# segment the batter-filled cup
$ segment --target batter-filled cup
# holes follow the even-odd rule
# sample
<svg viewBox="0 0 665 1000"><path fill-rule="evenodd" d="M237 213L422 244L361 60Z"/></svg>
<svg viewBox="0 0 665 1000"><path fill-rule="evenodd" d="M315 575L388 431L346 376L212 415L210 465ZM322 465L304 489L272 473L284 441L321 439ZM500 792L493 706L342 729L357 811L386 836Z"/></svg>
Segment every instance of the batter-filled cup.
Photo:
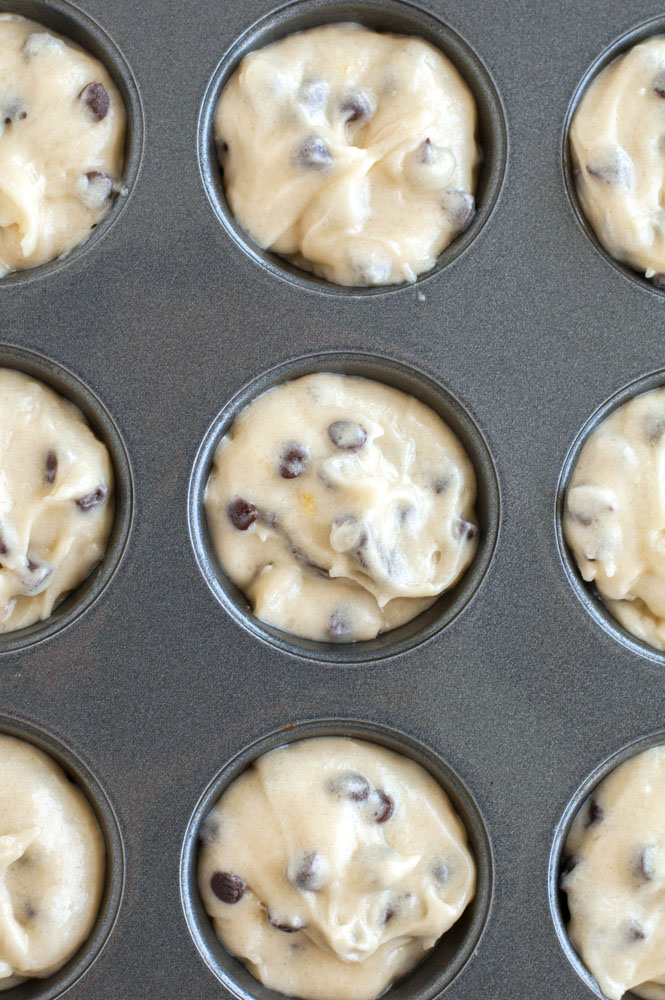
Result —
<svg viewBox="0 0 665 1000"><path fill-rule="evenodd" d="M465 910L475 894L476 870L463 825L440 785L418 764L375 743L338 737L318 737L298 740L263 755L228 786L202 826L198 872L201 897L221 942L247 965L254 976L273 990L306 1000L371 1000L413 969Z"/></svg>
<svg viewBox="0 0 665 1000"><path fill-rule="evenodd" d="M12 271L30 268L64 256L87 239L107 213L122 187L126 115L124 103L105 66L77 45L41 25L11 13L0 13L0 276Z"/></svg>
<svg viewBox="0 0 665 1000"><path fill-rule="evenodd" d="M471 91L454 65L441 51L421 38L375 32L352 22L320 26L295 33L246 56L224 88L216 111L214 128L227 201L239 224L260 247L275 252L299 267L340 285L369 286L409 282L433 267L441 251L471 223L475 210L475 188L481 155L476 136L477 110Z"/></svg>
<svg viewBox="0 0 665 1000"><path fill-rule="evenodd" d="M370 639L413 619L460 579L475 555L479 535L475 513L476 481L473 466L458 439L438 415L418 399L383 383L354 376L318 372L281 384L258 397L241 412L217 448L205 494L205 507L210 533L221 567L250 600L255 615L266 623L297 636L321 642L346 643Z"/></svg>

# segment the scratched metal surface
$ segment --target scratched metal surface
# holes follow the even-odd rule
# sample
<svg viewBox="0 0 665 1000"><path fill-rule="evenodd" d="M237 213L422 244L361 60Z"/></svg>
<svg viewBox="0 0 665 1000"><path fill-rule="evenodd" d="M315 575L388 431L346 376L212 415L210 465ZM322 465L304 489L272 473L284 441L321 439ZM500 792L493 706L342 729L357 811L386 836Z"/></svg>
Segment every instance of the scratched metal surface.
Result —
<svg viewBox="0 0 665 1000"><path fill-rule="evenodd" d="M556 485L568 447L592 412L623 385L663 365L663 298L628 280L596 252L576 219L564 189L560 136L570 98L588 67L612 39L659 11L653 2L491 3L487 0L433 0L422 5L448 22L488 65L505 105L510 141L508 172L495 213L462 256L416 289L369 296L329 295L278 279L242 252L217 219L205 195L197 161L197 120L206 88L225 49L272 6L260 0L197 0L195 7L161 0L85 0L84 9L114 40L134 72L145 115L145 145L140 174L124 211L99 241L56 272L0 287L1 340L44 354L78 375L102 400L124 436L134 475L135 510L128 548L113 580L83 616L44 643L0 656L0 710L49 731L85 761L115 806L126 853L126 885L118 921L99 959L67 996L103 1000L131 997L213 1000L226 994L195 951L180 902L179 863L185 830L199 797L219 769L250 742L299 719L333 717L365 719L406 732L440 755L472 790L491 838L496 868L493 905L480 946L445 995L452 1000L506 1000L535 993L544 1000L585 1000L590 994L559 946L548 904L547 865L555 827L574 791L597 765L629 741L663 727L664 668L620 644L594 621L574 594L560 563L553 526ZM502 525L495 558L473 602L437 636L393 658L346 668L292 656L247 632L217 603L196 566L187 530L187 490L194 457L210 423L233 394L268 368L303 354L336 349L378 352L423 370L459 397L486 437L501 483Z"/></svg>

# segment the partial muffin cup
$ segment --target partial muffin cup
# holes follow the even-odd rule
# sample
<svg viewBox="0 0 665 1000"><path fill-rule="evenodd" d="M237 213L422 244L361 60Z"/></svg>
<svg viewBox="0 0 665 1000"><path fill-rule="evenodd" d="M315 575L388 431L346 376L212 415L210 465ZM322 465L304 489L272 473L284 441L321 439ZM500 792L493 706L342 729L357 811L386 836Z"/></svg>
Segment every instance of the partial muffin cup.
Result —
<svg viewBox="0 0 665 1000"><path fill-rule="evenodd" d="M564 121L562 137L562 168L564 185L568 200L579 225L597 252L626 278L642 288L661 297L665 295L665 288L660 288L642 274L609 253L601 243L586 216L581 205L576 186L569 134L573 118L582 99L592 81L615 59L639 43L659 34L665 34L665 16L659 15L641 23L625 32L606 47L587 69L572 96Z"/></svg>
<svg viewBox="0 0 665 1000"><path fill-rule="evenodd" d="M566 895L560 887L562 868L566 859L565 848L573 821L595 788L616 768L631 758L651 748L665 744L665 731L659 731L629 743L610 756L587 777L571 797L555 830L550 852L548 875L548 895L551 915L559 942L569 962L591 992L601 1000L606 1000L592 975L586 967L571 942L567 928L569 914ZM639 1000L632 991L625 994L623 1000Z"/></svg>
<svg viewBox="0 0 665 1000"><path fill-rule="evenodd" d="M100 25L78 8L64 0L9 0L2 7L2 12L18 15L35 22L75 43L102 63L112 78L124 103L126 114L126 129L121 191L116 196L108 212L84 242L63 256L35 267L11 272L0 278L0 290L4 287L14 287L49 275L76 260L95 247L119 217L130 197L139 175L144 143L144 120L142 103L136 80L123 54Z"/></svg>
<svg viewBox="0 0 665 1000"><path fill-rule="evenodd" d="M440 995L456 978L476 950L490 915L494 882L494 864L490 838L478 805L465 783L437 753L399 730L367 721L349 719L301 720L259 738L233 756L215 776L200 797L185 832L180 861L180 892L186 923L198 952L212 973L239 1000L283 1000L283 995L266 987L253 977L240 960L229 953L216 936L212 923L203 906L198 889L197 875L201 828L206 818L226 788L259 757L276 748L299 740L323 736L341 736L372 742L401 754L424 768L444 789L465 827L477 870L476 894L458 921L442 937L419 965L402 980L395 983L386 995L392 1000L432 1000Z"/></svg>
<svg viewBox="0 0 665 1000"><path fill-rule="evenodd" d="M622 627L606 606L593 583L587 583L582 577L573 554L566 541L563 528L566 492L582 449L592 432L614 411L637 395L665 386L665 368L643 376L621 388L597 408L585 423L573 442L565 458L556 489L554 525L557 549L567 578L576 596L591 617L615 640L634 652L665 667L665 651L658 650L634 636Z"/></svg>
<svg viewBox="0 0 665 1000"><path fill-rule="evenodd" d="M206 582L219 602L236 621L257 638L290 654L335 665L364 663L379 660L405 652L435 635L454 620L473 598L490 566L497 543L500 523L500 489L495 465L482 431L465 408L448 390L419 370L386 357L355 352L338 351L310 355L285 362L263 373L237 392L212 422L196 455L189 483L188 514L190 537L196 560ZM204 508L204 495L217 447L239 413L257 396L278 385L315 372L329 372L363 377L387 384L417 398L436 412L458 437L474 468L478 490L476 509L480 532L479 546L473 560L456 585L441 595L429 609L398 628L382 633L373 640L341 644L318 642L292 635L263 622L254 615L246 597L232 582L220 565L214 549Z"/></svg>
<svg viewBox="0 0 665 1000"><path fill-rule="evenodd" d="M45 979L29 979L22 984L0 994L8 1000L55 1000L77 983L98 958L111 935L119 913L125 885L125 852L122 834L114 808L103 787L84 761L56 737L39 726L9 715L0 715L0 734L24 740L40 749L56 761L75 785L81 790L92 809L101 829L105 848L106 873L100 908L91 933L76 954L60 969Z"/></svg>
<svg viewBox="0 0 665 1000"><path fill-rule="evenodd" d="M17 370L42 382L80 409L95 434L108 449L114 472L114 518L105 553L100 561L85 580L55 608L50 616L25 628L0 634L0 654L11 653L33 646L59 633L75 621L96 602L116 573L127 547L133 518L134 500L133 478L128 452L118 427L100 399L75 375L51 359L26 349L0 343L0 367Z"/></svg>
<svg viewBox="0 0 665 1000"><path fill-rule="evenodd" d="M346 0L297 0L270 12L247 29L224 54L209 83L200 110L197 141L199 166L204 187L215 215L228 234L248 256L274 276L311 291L359 297L384 294L416 287L451 264L469 247L488 221L498 200L507 167L508 143L506 119L502 101L491 74L479 56L452 28L431 13L402 0L361 0L357 4ZM471 224L446 247L432 269L418 276L415 282L364 287L336 285L293 265L283 258L262 248L251 239L236 220L227 202L214 134L214 116L222 90L247 54L293 33L327 24L353 21L375 31L421 37L442 51L458 69L473 94L478 111L478 137L483 155L475 192L476 212Z"/></svg>

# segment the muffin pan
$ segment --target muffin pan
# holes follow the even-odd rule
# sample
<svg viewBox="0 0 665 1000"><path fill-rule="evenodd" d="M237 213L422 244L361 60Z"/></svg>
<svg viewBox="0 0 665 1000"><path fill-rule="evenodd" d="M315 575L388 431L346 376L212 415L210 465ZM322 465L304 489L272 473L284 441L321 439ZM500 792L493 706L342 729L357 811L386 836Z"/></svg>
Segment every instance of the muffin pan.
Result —
<svg viewBox="0 0 665 1000"><path fill-rule="evenodd" d="M132 196L118 202L92 239L68 260L0 280L2 363L32 371L79 404L112 452L122 497L109 556L96 575L29 640L15 636L0 643L0 693L4 713L50 734L84 760L113 803L126 860L124 895L112 933L92 965L87 947L74 960L85 972L23 987L7 997L56 998L74 978L68 997L108 1000L137 995L163 1000L267 997L214 945L190 888L195 829L207 797L258 750L303 732L357 732L395 744L426 764L456 796L486 878L473 910L394 996L506 1000L535 993L546 1000L583 1000L593 996L588 979L580 978L548 882L549 864L587 775L631 742L663 729L665 678L661 656L646 656L607 624L591 593L580 604L581 585L557 534L557 504L578 436L626 386L659 384L663 358L662 294L638 278L627 282L582 233L570 201L561 149L575 91L613 39L635 40L658 10L643 0L585 9L569 0L532 9L496 8L486 0L423 0L422 8L392 0L298 2L278 13L262 0L141 5L83 0L84 14L61 0L9 0L7 6L80 41L113 70L131 114L126 177ZM309 649L257 626L214 568L198 503L215 436L249 395L316 362L330 370L366 373L413 390L449 418L471 453L480 483L481 551L459 586L404 635L385 636L372 650ZM285 29L350 16L363 22L438 37L477 93L486 158L476 221L427 277L395 290L336 290L250 248L226 214L210 144L209 117L222 75L253 40L267 41Z"/></svg>

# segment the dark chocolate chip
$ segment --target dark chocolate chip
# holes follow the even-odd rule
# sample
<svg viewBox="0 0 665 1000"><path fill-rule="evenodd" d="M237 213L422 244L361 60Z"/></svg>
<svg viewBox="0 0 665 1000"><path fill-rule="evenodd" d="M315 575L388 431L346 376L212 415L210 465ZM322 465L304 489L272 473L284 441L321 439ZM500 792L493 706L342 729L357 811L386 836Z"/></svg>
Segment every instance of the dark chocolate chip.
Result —
<svg viewBox="0 0 665 1000"><path fill-rule="evenodd" d="M442 884L446 882L450 875L450 870L448 864L442 860L433 865L432 872L433 876L437 883Z"/></svg>
<svg viewBox="0 0 665 1000"><path fill-rule="evenodd" d="M628 939L632 941L642 940L646 939L647 935L646 932L637 920L633 920L629 926L628 935Z"/></svg>
<svg viewBox="0 0 665 1000"><path fill-rule="evenodd" d="M9 552L9 548L3 536L0 533L0 555L7 555Z"/></svg>
<svg viewBox="0 0 665 1000"><path fill-rule="evenodd" d="M105 201L109 200L113 193L113 181L108 175L100 171L88 171L85 176L92 193L95 201L101 205Z"/></svg>
<svg viewBox="0 0 665 1000"><path fill-rule="evenodd" d="M285 933L295 933L305 929L307 925L303 924L290 924L286 922L279 922L272 918L271 914L268 914L269 923L276 929Z"/></svg>
<svg viewBox="0 0 665 1000"><path fill-rule="evenodd" d="M339 639L344 638L350 635L350 627L347 619L343 611L337 610L332 613L328 627L328 634L333 639Z"/></svg>
<svg viewBox="0 0 665 1000"><path fill-rule="evenodd" d="M346 420L338 420L330 424L328 428L328 434L330 439L336 447L345 450L356 452L363 446L367 439L367 432L361 425L355 422Z"/></svg>
<svg viewBox="0 0 665 1000"><path fill-rule="evenodd" d="M237 498L228 505L227 512L230 521L237 530L246 531L258 519L258 510L254 504L241 498Z"/></svg>
<svg viewBox="0 0 665 1000"><path fill-rule="evenodd" d="M475 214L475 200L472 194L463 190L462 188L452 188L445 191L443 197L443 205L450 218L452 225L456 232L460 232L467 228Z"/></svg>
<svg viewBox="0 0 665 1000"><path fill-rule="evenodd" d="M437 152L430 139L426 138L420 146L420 162L424 164L431 165L437 162L438 158Z"/></svg>
<svg viewBox="0 0 665 1000"><path fill-rule="evenodd" d="M99 82L93 82L86 85L80 93L79 97L89 109L94 120L98 122L104 119L108 112L110 106L110 102L108 94L103 84Z"/></svg>
<svg viewBox="0 0 665 1000"><path fill-rule="evenodd" d="M655 877L656 871L656 867L653 847L648 846L639 851L633 867L636 875L640 880L646 881L650 881Z"/></svg>
<svg viewBox="0 0 665 1000"><path fill-rule="evenodd" d="M340 105L340 111L342 116L347 123L369 118L371 109L369 102L363 93L356 92L343 99Z"/></svg>
<svg viewBox="0 0 665 1000"><path fill-rule="evenodd" d="M24 593L33 595L39 593L45 589L47 582L54 572L54 567L49 563L45 561L34 559L28 555L26 561L26 567L27 573L22 573L22 580L24 587Z"/></svg>
<svg viewBox="0 0 665 1000"><path fill-rule="evenodd" d="M651 280L655 287L661 288L665 288L665 273L659 272L652 276Z"/></svg>
<svg viewBox="0 0 665 1000"><path fill-rule="evenodd" d="M15 122L25 120L27 116L27 112L20 100L15 100L4 104L0 113L3 117L4 125L8 126Z"/></svg>
<svg viewBox="0 0 665 1000"><path fill-rule="evenodd" d="M370 784L366 777L358 773L352 772L338 775L328 781L327 786L328 790L339 797L354 802L363 802L367 800L369 796L371 788Z"/></svg>
<svg viewBox="0 0 665 1000"><path fill-rule="evenodd" d="M645 418L644 425L644 431L645 437L648 443L653 444L657 443L665 432L665 415L651 414Z"/></svg>
<svg viewBox="0 0 665 1000"><path fill-rule="evenodd" d="M393 906L389 906L384 913L384 923L388 923L396 915L397 911Z"/></svg>
<svg viewBox="0 0 665 1000"><path fill-rule="evenodd" d="M26 901L24 909L26 919L33 920L38 914L37 910L31 901Z"/></svg>
<svg viewBox="0 0 665 1000"><path fill-rule="evenodd" d="M46 483L53 484L55 481L57 473L58 460L56 452L51 449L47 454L45 460L45 474L44 478Z"/></svg>
<svg viewBox="0 0 665 1000"><path fill-rule="evenodd" d="M229 145L226 141L222 140L218 144L218 150L220 155L226 155L229 151Z"/></svg>
<svg viewBox="0 0 665 1000"><path fill-rule="evenodd" d="M593 799L591 799L589 807L589 814L586 826L588 827L601 821L604 816L604 812L601 806Z"/></svg>
<svg viewBox="0 0 665 1000"><path fill-rule="evenodd" d="M287 873L288 880L298 888L316 892L321 890L325 884L328 871L328 865L324 856L316 852L307 852L290 864Z"/></svg>
<svg viewBox="0 0 665 1000"><path fill-rule="evenodd" d="M654 93L661 99L665 99L665 73L660 72L654 81L653 88Z"/></svg>
<svg viewBox="0 0 665 1000"><path fill-rule="evenodd" d="M88 511L104 501L107 495L107 490L104 485L100 485L90 494L81 498L78 498L75 502L77 507L83 511Z"/></svg>
<svg viewBox="0 0 665 1000"><path fill-rule="evenodd" d="M574 869L578 863L578 859L576 855L571 855L564 860L561 868L559 884L561 888L565 891L565 887L564 882L566 878Z"/></svg>
<svg viewBox="0 0 665 1000"><path fill-rule="evenodd" d="M463 540L469 541L475 538L478 533L478 526L462 518L458 518L455 523L455 530L457 537Z"/></svg>
<svg viewBox="0 0 665 1000"><path fill-rule="evenodd" d="M331 156L330 151L323 139L316 135L310 135L306 137L298 148L295 155L296 164L303 169L312 169L319 170L327 168L331 163Z"/></svg>
<svg viewBox="0 0 665 1000"><path fill-rule="evenodd" d="M381 824L390 820L394 813L395 806L394 801L391 797L381 790L376 790L380 800L380 804L374 815L375 822Z"/></svg>
<svg viewBox="0 0 665 1000"><path fill-rule="evenodd" d="M305 446L298 444L289 444L285 448L281 456L279 471L281 477L287 479L293 479L298 477L303 474L309 461L310 455L308 450Z"/></svg>
<svg viewBox="0 0 665 1000"><path fill-rule="evenodd" d="M215 895L223 902L230 905L238 902L243 896L247 887L245 882L237 876L226 872L215 872L212 876L210 882L211 888Z"/></svg>
<svg viewBox="0 0 665 1000"><path fill-rule="evenodd" d="M450 481L448 477L444 476L439 476L434 480L433 485L434 492L438 495L444 494L448 490L450 486Z"/></svg>
<svg viewBox="0 0 665 1000"><path fill-rule="evenodd" d="M218 841L220 832L218 822L211 820L205 823L201 829L199 837L200 845L203 847L209 846Z"/></svg>
<svg viewBox="0 0 665 1000"><path fill-rule="evenodd" d="M616 187L626 187L631 184L633 176L633 169L632 162L623 151L618 149L613 153L609 154L603 159L586 165L586 169L589 175L606 184Z"/></svg>

